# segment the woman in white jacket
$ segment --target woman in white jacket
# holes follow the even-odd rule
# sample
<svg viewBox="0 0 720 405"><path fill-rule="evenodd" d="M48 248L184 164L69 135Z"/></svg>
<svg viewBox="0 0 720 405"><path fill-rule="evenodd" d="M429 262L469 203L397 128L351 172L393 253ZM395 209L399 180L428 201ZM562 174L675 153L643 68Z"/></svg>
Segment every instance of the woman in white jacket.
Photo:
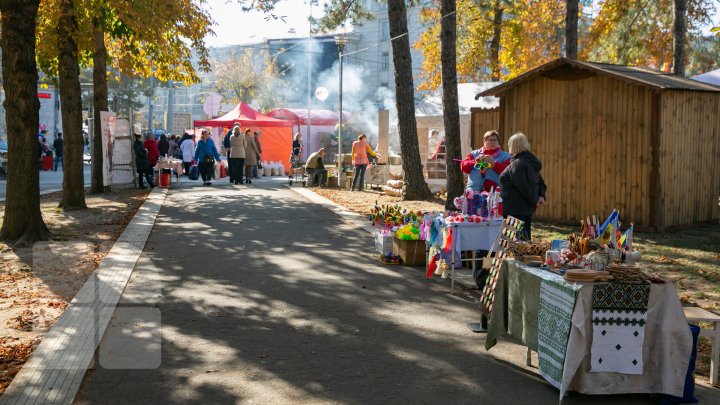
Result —
<svg viewBox="0 0 720 405"><path fill-rule="evenodd" d="M189 176L190 168L194 156L195 150L195 143L193 138L189 134L185 133L182 138L180 146L180 150L182 151L182 156L185 176Z"/></svg>

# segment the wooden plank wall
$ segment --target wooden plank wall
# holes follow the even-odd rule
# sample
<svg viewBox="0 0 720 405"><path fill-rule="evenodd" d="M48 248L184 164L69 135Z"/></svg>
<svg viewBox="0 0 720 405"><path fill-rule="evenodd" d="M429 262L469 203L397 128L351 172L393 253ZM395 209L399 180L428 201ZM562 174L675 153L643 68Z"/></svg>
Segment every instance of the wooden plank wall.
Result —
<svg viewBox="0 0 720 405"><path fill-rule="evenodd" d="M473 150L481 148L483 145L483 135L490 130L499 130L500 116L500 112L499 108L488 109L476 108L471 108L471 147ZM501 134L506 139L508 138Z"/></svg>
<svg viewBox="0 0 720 405"><path fill-rule="evenodd" d="M720 94L707 92L667 91L661 95L661 120L660 175L661 181L660 226L669 227L709 221L717 221L719 217L718 200L720 193Z"/></svg>
<svg viewBox="0 0 720 405"><path fill-rule="evenodd" d="M571 81L560 81L539 77L508 90L503 96L505 100L504 125L506 129L504 148L507 148L507 139L517 131L528 135L533 151L543 162L542 174L548 186L548 205L535 212L536 218L566 222L576 222L588 215L608 216L613 208L620 209L623 224L635 223L640 226L649 226L649 178L651 162L649 140L651 117L651 90L602 76L595 76L587 79Z"/></svg>

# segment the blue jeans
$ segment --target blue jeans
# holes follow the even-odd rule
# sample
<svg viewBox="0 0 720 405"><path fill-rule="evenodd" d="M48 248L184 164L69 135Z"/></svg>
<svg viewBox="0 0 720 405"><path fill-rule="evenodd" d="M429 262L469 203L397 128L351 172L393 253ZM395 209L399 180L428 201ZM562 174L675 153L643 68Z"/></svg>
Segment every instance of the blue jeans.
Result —
<svg viewBox="0 0 720 405"><path fill-rule="evenodd" d="M366 171L367 165L368 164L356 164L355 167L354 177L353 178L351 190L354 190L355 188L356 183L359 177L359 179L358 190L362 190L364 186L364 176Z"/></svg>
<svg viewBox="0 0 720 405"><path fill-rule="evenodd" d="M54 170L57 171L59 163L62 163L63 168L64 166L64 162L63 157L62 155L58 155L56 154L54 162Z"/></svg>
<svg viewBox="0 0 720 405"><path fill-rule="evenodd" d="M258 171L258 166L257 164L253 166L252 172L252 176L255 178L259 178Z"/></svg>

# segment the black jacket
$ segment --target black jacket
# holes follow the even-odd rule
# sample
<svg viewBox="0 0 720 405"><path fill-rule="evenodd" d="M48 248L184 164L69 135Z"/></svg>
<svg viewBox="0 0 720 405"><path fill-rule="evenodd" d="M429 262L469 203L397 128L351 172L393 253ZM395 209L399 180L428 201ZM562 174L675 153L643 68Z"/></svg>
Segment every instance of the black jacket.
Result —
<svg viewBox="0 0 720 405"><path fill-rule="evenodd" d="M143 173L150 170L147 156L148 154L147 150L141 142L136 140L133 144L134 154L135 152L135 158L136 168L138 172Z"/></svg>
<svg viewBox="0 0 720 405"><path fill-rule="evenodd" d="M509 166L501 173L500 178L501 196L503 200L503 214L512 215L532 215L535 210L540 196L545 197L547 188L544 181L540 173L542 166L541 161L534 155L530 152L522 152L513 157Z"/></svg>
<svg viewBox="0 0 720 405"><path fill-rule="evenodd" d="M55 151L56 156L63 156L64 148L64 141L62 138L58 138L54 140L54 144L53 144Z"/></svg>

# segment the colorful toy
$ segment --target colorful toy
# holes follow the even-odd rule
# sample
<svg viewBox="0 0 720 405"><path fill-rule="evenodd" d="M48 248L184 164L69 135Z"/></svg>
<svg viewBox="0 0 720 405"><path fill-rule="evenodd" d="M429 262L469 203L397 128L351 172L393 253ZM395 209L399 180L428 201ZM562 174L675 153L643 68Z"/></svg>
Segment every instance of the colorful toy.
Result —
<svg viewBox="0 0 720 405"><path fill-rule="evenodd" d="M490 163L477 159L475 165L474 164L474 169L479 171L482 175L485 175L486 171L486 169L493 167Z"/></svg>
<svg viewBox="0 0 720 405"><path fill-rule="evenodd" d="M380 261L384 263L385 264L401 264L401 258L397 255L391 252L387 252L389 253L379 255Z"/></svg>

